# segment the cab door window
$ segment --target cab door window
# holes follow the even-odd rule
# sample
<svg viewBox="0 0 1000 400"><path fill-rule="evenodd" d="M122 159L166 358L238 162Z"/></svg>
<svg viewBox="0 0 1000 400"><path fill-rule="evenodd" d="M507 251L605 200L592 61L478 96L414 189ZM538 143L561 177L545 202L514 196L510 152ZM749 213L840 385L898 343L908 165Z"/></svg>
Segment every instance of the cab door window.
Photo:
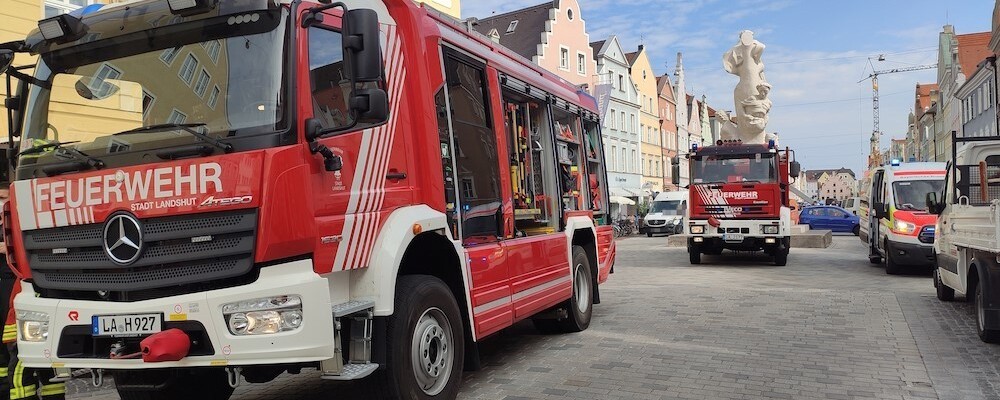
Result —
<svg viewBox="0 0 1000 400"><path fill-rule="evenodd" d="M498 143L491 118L484 67L456 55L450 54L445 57L447 96L446 103L452 135L452 143L442 143L442 157L453 162L454 172L448 173L446 164L446 177L455 179L457 185L458 211L461 221L461 234L464 244L471 245L497 241L501 234L502 204L500 183L500 165Z"/></svg>

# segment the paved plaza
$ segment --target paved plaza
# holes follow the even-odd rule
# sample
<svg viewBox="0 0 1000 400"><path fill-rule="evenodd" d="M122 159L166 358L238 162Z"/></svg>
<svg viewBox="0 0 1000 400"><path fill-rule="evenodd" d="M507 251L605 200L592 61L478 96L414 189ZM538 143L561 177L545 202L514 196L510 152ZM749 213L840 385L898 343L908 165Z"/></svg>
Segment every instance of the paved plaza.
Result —
<svg viewBox="0 0 1000 400"><path fill-rule="evenodd" d="M596 306L593 322L586 332L567 335L539 335L529 323L521 323L482 343L483 370L465 374L461 399L868 399L1000 399L1000 347L981 343L975 333L971 303L940 303L935 297L929 274L887 276L882 268L868 264L864 247L854 236L837 236L831 248L819 250L793 249L787 267L775 267L765 259L749 256L705 257L706 265L690 266L684 249L666 247L664 238L635 237L620 241L616 272L601 290L604 303ZM363 384L348 385L318 380L314 371L304 371L298 376L285 375L272 383L240 386L233 399L367 399ZM70 386L71 399L118 399L111 385L95 390L78 381Z"/></svg>

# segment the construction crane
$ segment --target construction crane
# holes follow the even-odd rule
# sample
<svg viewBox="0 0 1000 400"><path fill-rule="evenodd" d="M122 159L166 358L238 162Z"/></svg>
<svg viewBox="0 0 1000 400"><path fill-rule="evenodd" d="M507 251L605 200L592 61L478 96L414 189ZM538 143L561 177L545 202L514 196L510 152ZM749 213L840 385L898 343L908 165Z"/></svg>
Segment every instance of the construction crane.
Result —
<svg viewBox="0 0 1000 400"><path fill-rule="evenodd" d="M869 158L869 166L870 168L881 164L880 143L881 132L880 129L879 92L878 77L882 75L907 72L937 68L937 64L932 64L904 67L886 70L875 70L871 62L871 57L868 64L872 66L873 72L867 77L857 83L860 83L870 79L872 81L873 95L873 134L871 139L872 145L872 153ZM884 55L879 55L877 61L885 61Z"/></svg>

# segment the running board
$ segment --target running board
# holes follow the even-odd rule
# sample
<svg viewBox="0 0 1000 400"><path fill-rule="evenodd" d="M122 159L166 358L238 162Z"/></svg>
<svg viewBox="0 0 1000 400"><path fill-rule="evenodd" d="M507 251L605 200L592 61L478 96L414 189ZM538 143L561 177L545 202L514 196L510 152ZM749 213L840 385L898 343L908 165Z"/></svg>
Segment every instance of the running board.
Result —
<svg viewBox="0 0 1000 400"><path fill-rule="evenodd" d="M366 378L379 368L379 364L371 362L372 354L373 323L375 302L371 300L354 300L332 306L334 333L335 353L334 357L321 363L322 379L341 381L349 381ZM348 349L342 348L344 335L347 335Z"/></svg>
<svg viewBox="0 0 1000 400"><path fill-rule="evenodd" d="M372 363L367 364L350 364L344 365L342 373L338 375L334 374L324 374L320 377L323 379L337 381L349 381L361 379L367 377L377 370L380 364Z"/></svg>

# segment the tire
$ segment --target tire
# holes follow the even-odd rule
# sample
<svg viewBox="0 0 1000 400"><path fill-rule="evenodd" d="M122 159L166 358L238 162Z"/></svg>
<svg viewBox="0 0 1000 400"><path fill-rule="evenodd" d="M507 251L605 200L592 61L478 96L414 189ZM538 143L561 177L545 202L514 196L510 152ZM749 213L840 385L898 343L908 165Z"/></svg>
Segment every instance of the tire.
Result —
<svg viewBox="0 0 1000 400"><path fill-rule="evenodd" d="M567 317L562 319L533 319L534 326L543 333L574 333L586 330L589 326L592 318L593 306L593 277L589 259L584 249L579 246L573 246L573 292L571 298L558 307L567 310Z"/></svg>
<svg viewBox="0 0 1000 400"><path fill-rule="evenodd" d="M116 389L122 400L165 400L189 398L220 399L224 400L230 398L234 390L227 382L227 374L225 370L220 368L200 368L198 369L191 369L167 371L117 371L113 372ZM162 386L154 391L146 390L139 390L118 387L119 384L126 385L137 385Z"/></svg>
<svg viewBox="0 0 1000 400"><path fill-rule="evenodd" d="M869 255L869 261L871 264L878 265L882 264L883 260L884 259L880 256L876 256L878 255L873 256Z"/></svg>
<svg viewBox="0 0 1000 400"><path fill-rule="evenodd" d="M949 302L954 300L955 293L953 289L945 285L941 280L939 272L937 268L935 268L932 275L933 279L934 286L936 290L936 296L940 301Z"/></svg>
<svg viewBox="0 0 1000 400"><path fill-rule="evenodd" d="M397 283L394 314L388 318L387 333L386 366L375 373L372 385L379 398L416 400L437 399L456 399L459 390L464 363L464 334L462 318L458 304L448 286L438 278L426 275L410 275L400 277Z"/></svg>
<svg viewBox="0 0 1000 400"><path fill-rule="evenodd" d="M885 271L886 275L897 275L901 273L903 268L893 260L892 252L887 241L884 247L886 250L886 256L884 257Z"/></svg>
<svg viewBox="0 0 1000 400"><path fill-rule="evenodd" d="M651 237L649 238L653 237L653 233L648 231L646 233L647 237Z"/></svg>
<svg viewBox="0 0 1000 400"><path fill-rule="evenodd" d="M701 251L697 249L693 248L689 248L688 253L689 251L689 258L690 264L694 265L698 265L701 264Z"/></svg>
<svg viewBox="0 0 1000 400"><path fill-rule="evenodd" d="M776 249L774 256L774 264L777 266L786 266L789 253L789 249L782 249L778 248L780 249Z"/></svg>
<svg viewBox="0 0 1000 400"><path fill-rule="evenodd" d="M860 236L860 226L856 226L852 229L852 233L856 236Z"/></svg>
<svg viewBox="0 0 1000 400"><path fill-rule="evenodd" d="M977 333L982 341L988 343L996 343L1000 342L1000 331L996 330L989 330L985 328L986 322L984 299L985 294L983 292L982 285L977 283L975 287L975 308Z"/></svg>

